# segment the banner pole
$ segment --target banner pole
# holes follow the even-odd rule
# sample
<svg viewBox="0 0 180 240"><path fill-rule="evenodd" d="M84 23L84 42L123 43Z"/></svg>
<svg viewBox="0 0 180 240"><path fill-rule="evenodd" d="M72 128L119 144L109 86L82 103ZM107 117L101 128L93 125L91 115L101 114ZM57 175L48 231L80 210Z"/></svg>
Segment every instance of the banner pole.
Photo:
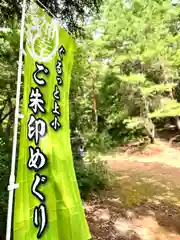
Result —
<svg viewBox="0 0 180 240"><path fill-rule="evenodd" d="M26 4L26 0L23 0L22 11L21 25L20 42L19 58L18 67L17 85L16 98L15 118L14 125L14 133L13 140L12 155L11 170L8 189L9 193L8 210L7 217L6 236L6 240L10 240L11 238L12 219L13 207L14 190L18 187L18 184L15 184L15 173L16 159L17 145L18 125L19 116L20 100L21 81L23 62L23 50L24 32L25 20Z"/></svg>

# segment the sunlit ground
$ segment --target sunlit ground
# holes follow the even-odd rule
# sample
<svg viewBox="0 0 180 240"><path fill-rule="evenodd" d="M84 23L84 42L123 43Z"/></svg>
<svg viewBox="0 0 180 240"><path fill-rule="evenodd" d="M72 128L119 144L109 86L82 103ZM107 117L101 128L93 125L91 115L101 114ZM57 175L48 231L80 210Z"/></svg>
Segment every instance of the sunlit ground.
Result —
<svg viewBox="0 0 180 240"><path fill-rule="evenodd" d="M87 202L85 206L86 211L90 228L94 239L107 239L112 240L116 239L127 240L180 240L180 151L175 148L171 148L166 142L157 142L156 144L148 146L140 150L129 150L123 153L117 150L103 157L116 174L115 180L111 188L102 192L99 197L95 197Z"/></svg>

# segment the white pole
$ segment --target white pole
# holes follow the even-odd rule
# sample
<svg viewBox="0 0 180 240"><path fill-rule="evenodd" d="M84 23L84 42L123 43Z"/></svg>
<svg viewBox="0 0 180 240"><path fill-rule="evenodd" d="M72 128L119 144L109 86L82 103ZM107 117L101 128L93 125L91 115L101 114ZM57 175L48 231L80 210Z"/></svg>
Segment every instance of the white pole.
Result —
<svg viewBox="0 0 180 240"><path fill-rule="evenodd" d="M11 238L12 217L13 209L13 205L14 191L18 186L19 185L15 184L15 174L16 156L17 144L18 124L19 113L20 103L20 97L21 83L21 79L23 63L23 51L24 31L25 20L26 4L26 0L23 0L22 13L21 24L20 43L19 59L18 66L17 88L16 97L16 106L15 113L14 132L13 141L12 156L11 171L9 180L9 184L8 188L9 192L8 211L7 216L6 238L6 240L10 240Z"/></svg>

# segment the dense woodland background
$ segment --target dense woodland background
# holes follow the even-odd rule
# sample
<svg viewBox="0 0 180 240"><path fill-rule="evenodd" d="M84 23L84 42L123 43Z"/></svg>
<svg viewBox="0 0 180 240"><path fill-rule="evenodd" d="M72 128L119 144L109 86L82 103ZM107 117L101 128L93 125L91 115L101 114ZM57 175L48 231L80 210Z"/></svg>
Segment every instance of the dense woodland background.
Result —
<svg viewBox="0 0 180 240"><path fill-rule="evenodd" d="M178 136L180 128L180 20L180 5L179 1L161 0L131 0L127 1L109 0L102 2L98 0L84 0L78 1L64 0L60 6L56 0L42 1L52 12L66 24L69 30L75 37L77 41L77 47L72 75L70 99L71 103L70 107L71 131L72 139L76 139L73 147L75 162L79 162L75 154L82 139L88 157L93 163L89 169L76 166L77 177L83 198L91 191L104 186L107 178L99 171L104 171L100 163L94 161L97 152L105 152L114 146L121 145L133 140L153 143L160 134L160 130L166 127L170 129L174 128ZM4 232L5 227L8 195L7 190L11 159L12 140L14 116L19 45L21 1L1 0L0 5L0 18L1 22L0 35L0 190L0 232Z"/></svg>

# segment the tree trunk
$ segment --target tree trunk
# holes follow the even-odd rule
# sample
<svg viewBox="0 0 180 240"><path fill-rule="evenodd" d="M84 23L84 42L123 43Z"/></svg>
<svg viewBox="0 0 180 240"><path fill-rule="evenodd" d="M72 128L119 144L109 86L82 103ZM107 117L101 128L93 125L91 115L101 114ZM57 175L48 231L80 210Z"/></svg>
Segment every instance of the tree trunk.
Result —
<svg viewBox="0 0 180 240"><path fill-rule="evenodd" d="M151 137L150 135L151 144L154 144L155 140L155 127L153 123L153 126L151 130Z"/></svg>
<svg viewBox="0 0 180 240"><path fill-rule="evenodd" d="M155 127L152 121L153 120L147 119L145 121L145 128L147 132L147 134L150 139L151 144L154 144L155 140Z"/></svg>
<svg viewBox="0 0 180 240"><path fill-rule="evenodd" d="M144 126L147 132L148 137L150 138L150 142L153 144L155 141L155 126L152 121L148 116L149 110L148 103L145 97L143 95L144 107L143 115L144 119Z"/></svg>
<svg viewBox="0 0 180 240"><path fill-rule="evenodd" d="M94 77L93 79L92 86L93 93L92 94L92 103L93 117L93 121L94 119L96 129L98 129L98 120L97 105L97 99L95 89Z"/></svg>
<svg viewBox="0 0 180 240"><path fill-rule="evenodd" d="M175 123L178 131L180 131L180 121L179 116L176 116L175 119Z"/></svg>

